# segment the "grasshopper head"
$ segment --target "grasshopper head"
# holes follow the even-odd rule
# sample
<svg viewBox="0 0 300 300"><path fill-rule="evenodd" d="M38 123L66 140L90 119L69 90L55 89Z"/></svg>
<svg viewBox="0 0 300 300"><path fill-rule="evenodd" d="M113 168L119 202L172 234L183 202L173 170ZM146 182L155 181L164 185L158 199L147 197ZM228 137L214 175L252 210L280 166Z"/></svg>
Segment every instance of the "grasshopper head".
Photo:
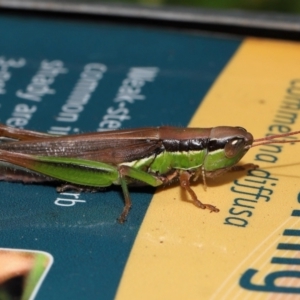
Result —
<svg viewBox="0 0 300 300"><path fill-rule="evenodd" d="M240 160L251 147L253 140L253 136L242 127L234 127L220 126L212 129L210 134L208 146L208 152L205 159L204 165L205 171L212 171L225 168L230 167L234 165L240 161Z"/></svg>

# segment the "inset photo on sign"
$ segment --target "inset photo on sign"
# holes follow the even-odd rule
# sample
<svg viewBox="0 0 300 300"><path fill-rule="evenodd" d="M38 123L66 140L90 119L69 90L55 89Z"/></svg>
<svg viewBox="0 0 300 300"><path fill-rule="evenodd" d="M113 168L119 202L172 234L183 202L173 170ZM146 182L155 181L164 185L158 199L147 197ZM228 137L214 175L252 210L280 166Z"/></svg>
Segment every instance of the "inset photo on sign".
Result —
<svg viewBox="0 0 300 300"><path fill-rule="evenodd" d="M49 253L43 252L19 249L10 249L0 248L0 299L5 300L18 299L23 300L34 299L35 296L53 262L53 258Z"/></svg>

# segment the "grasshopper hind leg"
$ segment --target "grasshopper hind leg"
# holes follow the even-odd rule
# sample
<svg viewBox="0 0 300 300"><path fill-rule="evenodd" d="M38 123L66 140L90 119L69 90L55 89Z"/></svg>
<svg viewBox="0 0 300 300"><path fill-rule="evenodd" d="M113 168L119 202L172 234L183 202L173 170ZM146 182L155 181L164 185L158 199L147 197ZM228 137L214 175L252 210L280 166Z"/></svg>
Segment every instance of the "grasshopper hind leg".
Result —
<svg viewBox="0 0 300 300"><path fill-rule="evenodd" d="M125 222L132 205L128 189L128 183L132 184L133 183L139 183L144 185L147 184L154 187L161 185L163 183L161 179L154 175L125 165L121 165L118 169L119 177L119 184L121 185L124 197L125 203L123 210L119 218L117 219L119 223L123 223Z"/></svg>
<svg viewBox="0 0 300 300"><path fill-rule="evenodd" d="M129 212L131 208L132 204L129 193L127 185L125 178L122 178L121 176L120 180L123 193L124 197L125 204L123 210L121 214L117 219L119 223L123 224L126 220Z"/></svg>
<svg viewBox="0 0 300 300"><path fill-rule="evenodd" d="M31 183L38 183L53 182L57 182L58 180L52 178L45 175L34 172L21 168L10 166L3 165L1 166L0 164L0 181L14 182Z"/></svg>
<svg viewBox="0 0 300 300"><path fill-rule="evenodd" d="M94 193L99 191L100 190L104 188L97 188L81 186L73 184L62 184L62 185L56 188L56 191L60 193L61 193L72 190L80 193L81 192L90 192Z"/></svg>
<svg viewBox="0 0 300 300"><path fill-rule="evenodd" d="M179 178L181 187L185 189L190 195L192 199L194 205L202 209L208 209L212 212L219 212L219 209L212 205L208 204L204 204L199 200L198 199L194 191L191 189L190 184L190 179L192 175L188 172L185 171L181 173Z"/></svg>

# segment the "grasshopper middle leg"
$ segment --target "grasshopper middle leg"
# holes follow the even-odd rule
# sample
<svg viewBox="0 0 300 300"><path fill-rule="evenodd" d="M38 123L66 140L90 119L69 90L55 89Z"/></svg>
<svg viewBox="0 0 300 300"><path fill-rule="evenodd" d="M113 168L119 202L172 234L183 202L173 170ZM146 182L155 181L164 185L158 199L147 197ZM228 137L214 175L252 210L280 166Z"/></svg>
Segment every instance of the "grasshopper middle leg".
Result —
<svg viewBox="0 0 300 300"><path fill-rule="evenodd" d="M208 209L212 212L219 212L219 209L212 205L208 204L204 204L199 200L198 199L194 191L191 189L190 184L190 178L193 175L186 171L181 172L181 173L179 178L181 187L185 189L190 195L192 198L193 204L198 207L204 209Z"/></svg>

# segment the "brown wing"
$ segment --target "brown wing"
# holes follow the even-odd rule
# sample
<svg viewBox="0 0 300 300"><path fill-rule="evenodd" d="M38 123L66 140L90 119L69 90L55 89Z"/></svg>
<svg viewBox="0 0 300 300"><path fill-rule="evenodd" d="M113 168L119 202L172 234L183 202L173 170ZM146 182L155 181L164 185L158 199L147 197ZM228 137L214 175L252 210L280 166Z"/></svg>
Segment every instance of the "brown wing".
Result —
<svg viewBox="0 0 300 300"><path fill-rule="evenodd" d="M157 128L144 128L143 129L111 131L107 132L91 133L49 138L40 138L35 140L6 143L0 145L0 149L15 152L37 155L41 155L67 157L79 157L92 160L115 164L123 162L131 161L148 156L156 152L160 151L162 143L159 137Z"/></svg>

